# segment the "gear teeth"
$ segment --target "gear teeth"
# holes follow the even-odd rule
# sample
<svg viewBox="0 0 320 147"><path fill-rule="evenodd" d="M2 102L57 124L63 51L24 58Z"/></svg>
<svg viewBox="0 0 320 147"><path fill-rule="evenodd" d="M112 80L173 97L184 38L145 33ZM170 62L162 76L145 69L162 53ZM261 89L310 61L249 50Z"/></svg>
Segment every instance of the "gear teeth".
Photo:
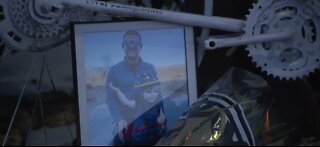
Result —
<svg viewBox="0 0 320 147"><path fill-rule="evenodd" d="M273 78L273 75L269 72L265 70L262 69L262 71L267 73L268 76L272 76Z"/></svg>
<svg viewBox="0 0 320 147"><path fill-rule="evenodd" d="M245 16L247 20L249 16L249 15L250 14L246 14Z"/></svg>
<svg viewBox="0 0 320 147"><path fill-rule="evenodd" d="M299 79L299 77L293 77L293 80L295 80ZM301 79L305 76L303 75L302 75Z"/></svg>
<svg viewBox="0 0 320 147"><path fill-rule="evenodd" d="M314 70L312 70L309 74L308 72L308 76L309 76L317 71L316 70L315 68Z"/></svg>
<svg viewBox="0 0 320 147"><path fill-rule="evenodd" d="M257 2L253 2L252 5L252 9L256 8L257 4L261 1L259 0Z"/></svg>
<svg viewBox="0 0 320 147"><path fill-rule="evenodd" d="M286 77L278 76L279 80L289 80L291 78Z"/></svg>
<svg viewBox="0 0 320 147"><path fill-rule="evenodd" d="M314 65L306 67L304 67L299 70L293 70L295 71L289 70L285 70L281 71L281 69L272 70L268 68L269 63L272 67L273 65L270 60L266 57L265 59L260 59L259 55L260 56L264 56L264 50L260 50L258 49L262 46L249 45L244 49L248 52L247 56L250 57L252 63L254 63L257 68L258 68L269 76L283 80L295 80L309 75L314 72L315 72L316 68L320 68L320 63L318 62ZM260 10L260 6L264 7L268 6L272 7L276 3L279 1L275 0L259 0L255 3L252 3L252 7L248 9L249 14L245 14L246 20L245 26L243 29L245 33L244 35L247 36L252 36L253 29L255 23L257 23L257 18L259 18L259 16L263 14L261 8ZM315 35L310 33L313 32L311 25L307 24L304 25L306 25L305 30L309 35L307 36ZM312 37L307 37L306 40L308 40L312 41ZM309 4L311 8L315 8L315 6ZM320 4L320 0L314 2ZM291 9L287 8L286 8L288 12ZM312 24L318 26L318 21L317 24ZM319 9L315 11L320 12ZM261 54L263 55L260 55L260 51L262 51ZM268 64L266 67L265 63ZM315 56L317 55L313 55L311 56ZM310 70L306 69L310 68Z"/></svg>

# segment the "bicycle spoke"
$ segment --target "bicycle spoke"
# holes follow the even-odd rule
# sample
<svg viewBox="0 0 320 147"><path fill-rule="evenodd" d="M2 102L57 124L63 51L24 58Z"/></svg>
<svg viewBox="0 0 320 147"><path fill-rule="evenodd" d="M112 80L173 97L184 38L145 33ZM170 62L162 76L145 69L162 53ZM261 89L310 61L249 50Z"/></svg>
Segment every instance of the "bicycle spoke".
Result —
<svg viewBox="0 0 320 147"><path fill-rule="evenodd" d="M10 122L9 126L4 139L2 146L5 146L13 124L14 119L15 120L17 112L20 106L21 101L24 95L25 89L28 83L28 82L30 79L32 69L34 68L35 62L37 55L34 55L32 61L31 65L29 69L23 85L23 87L20 93L18 101L13 114L11 119Z"/></svg>

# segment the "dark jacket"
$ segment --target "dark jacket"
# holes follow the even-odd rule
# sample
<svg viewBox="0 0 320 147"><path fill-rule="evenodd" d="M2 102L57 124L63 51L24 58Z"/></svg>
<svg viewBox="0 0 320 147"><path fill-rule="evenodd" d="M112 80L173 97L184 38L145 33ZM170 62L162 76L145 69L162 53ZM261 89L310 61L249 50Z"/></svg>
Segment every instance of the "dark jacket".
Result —
<svg viewBox="0 0 320 147"><path fill-rule="evenodd" d="M162 103L159 103L146 112L142 115L136 119L128 126L128 130L124 133L126 137L126 141L130 144L128 145L136 146L155 145L159 139L163 136L166 130L166 121L164 124L160 124L156 121L160 115L160 111L162 108Z"/></svg>

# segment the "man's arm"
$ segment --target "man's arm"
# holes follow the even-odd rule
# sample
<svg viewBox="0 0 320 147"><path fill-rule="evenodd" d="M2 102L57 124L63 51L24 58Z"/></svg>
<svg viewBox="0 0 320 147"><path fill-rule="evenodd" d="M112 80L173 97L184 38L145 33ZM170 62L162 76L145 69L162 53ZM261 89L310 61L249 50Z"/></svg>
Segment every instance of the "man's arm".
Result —
<svg viewBox="0 0 320 147"><path fill-rule="evenodd" d="M112 83L111 82L108 86L113 90L114 90L117 96L122 103L130 108L134 109L136 107L136 103L135 100L129 100L119 88L114 87Z"/></svg>
<svg viewBox="0 0 320 147"><path fill-rule="evenodd" d="M106 97L107 95L106 101L109 108L111 114L115 120L117 122L121 120L122 120L123 117L119 110L118 110L119 108L115 101L116 100L116 96L117 96L115 92L108 86L110 83L114 83L115 81L115 74L113 69L111 67L111 70L109 71L106 83Z"/></svg>

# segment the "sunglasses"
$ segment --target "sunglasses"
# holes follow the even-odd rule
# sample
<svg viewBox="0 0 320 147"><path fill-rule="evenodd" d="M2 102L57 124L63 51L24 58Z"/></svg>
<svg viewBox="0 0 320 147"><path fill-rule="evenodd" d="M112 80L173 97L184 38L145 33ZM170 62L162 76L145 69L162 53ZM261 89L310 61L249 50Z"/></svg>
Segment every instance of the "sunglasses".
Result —
<svg viewBox="0 0 320 147"><path fill-rule="evenodd" d="M137 47L135 46L140 46L141 44L141 42L139 41L126 41L128 40L124 41L124 45L128 47L132 46Z"/></svg>

